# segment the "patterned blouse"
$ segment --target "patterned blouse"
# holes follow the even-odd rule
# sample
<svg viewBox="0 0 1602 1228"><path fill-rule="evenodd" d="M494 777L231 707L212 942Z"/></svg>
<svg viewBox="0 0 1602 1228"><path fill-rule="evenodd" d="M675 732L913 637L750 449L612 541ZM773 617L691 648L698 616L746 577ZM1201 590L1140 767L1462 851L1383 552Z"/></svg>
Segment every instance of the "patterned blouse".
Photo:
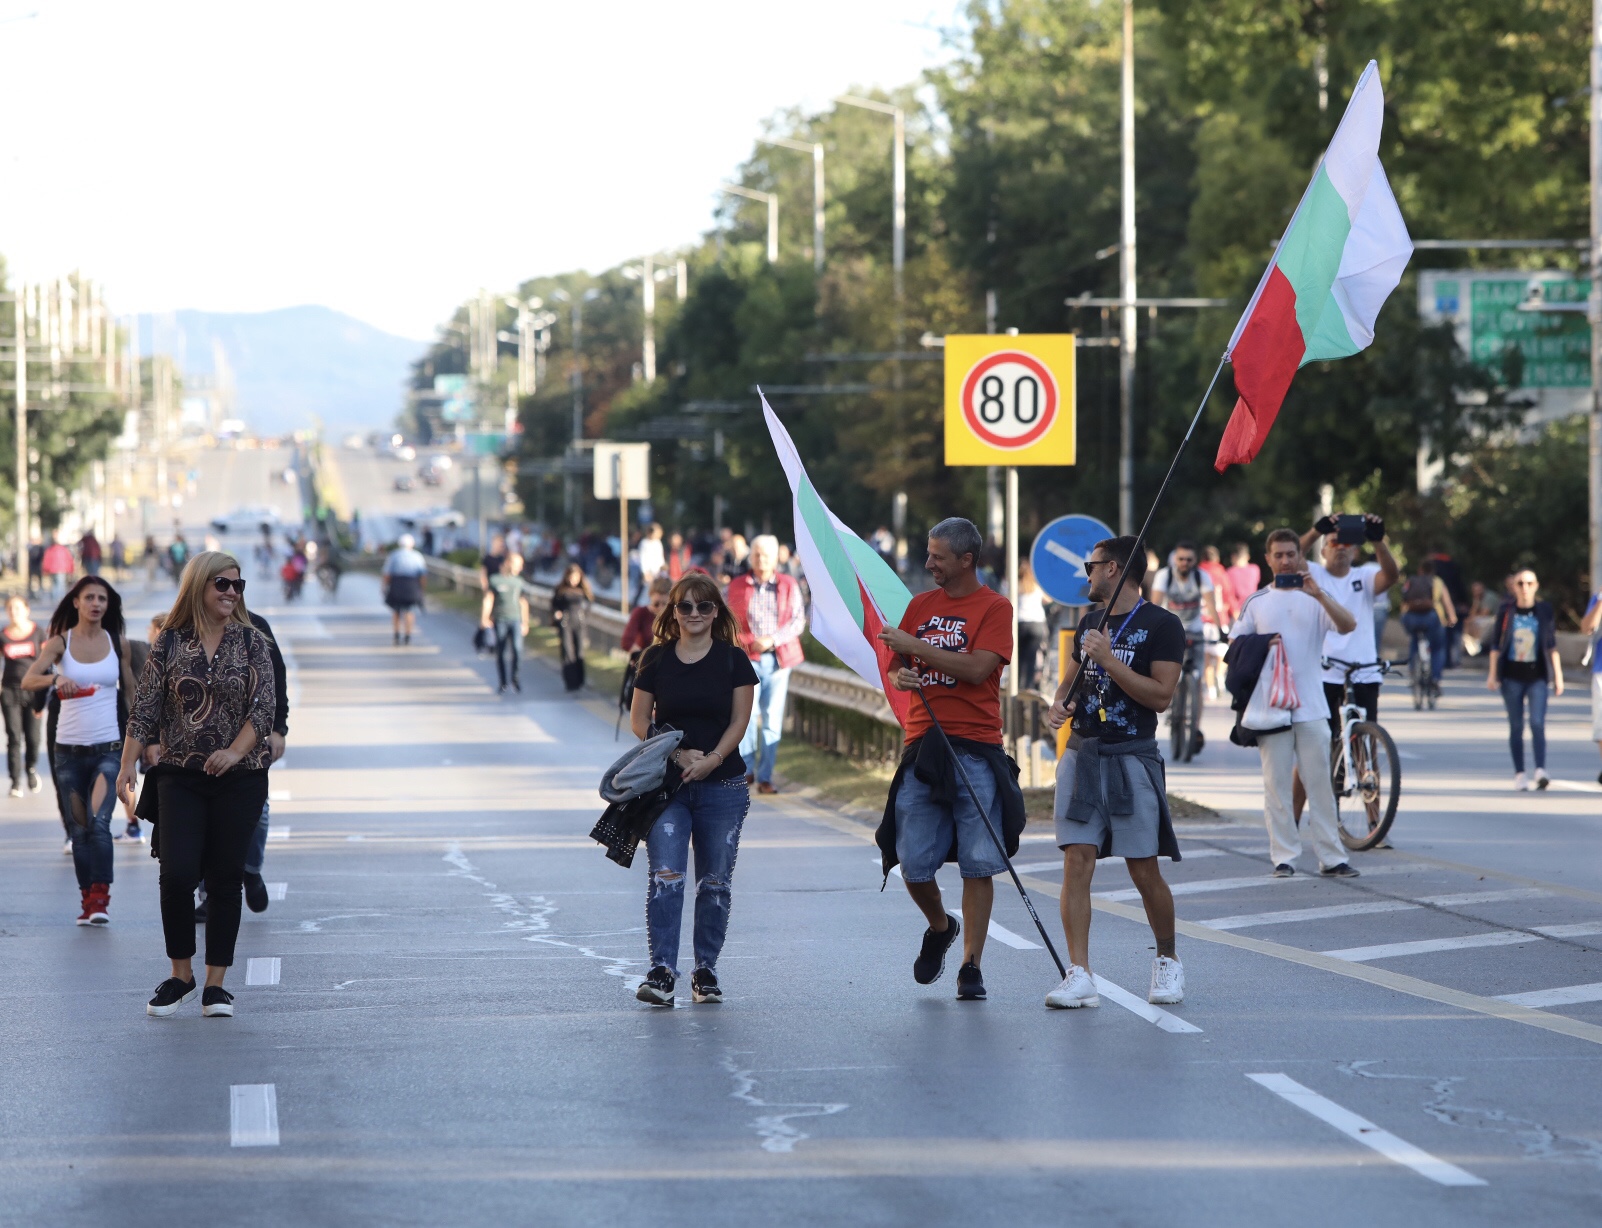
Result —
<svg viewBox="0 0 1602 1228"><path fill-rule="evenodd" d="M147 745L158 742L163 746L161 764L199 770L214 751L228 748L248 721L257 732L256 746L236 764L236 771L268 768L268 737L273 725L275 694L274 676L266 637L254 629L229 621L210 663L193 628L165 634L152 648L142 674L127 725L127 736ZM177 637L169 647L168 634Z"/></svg>

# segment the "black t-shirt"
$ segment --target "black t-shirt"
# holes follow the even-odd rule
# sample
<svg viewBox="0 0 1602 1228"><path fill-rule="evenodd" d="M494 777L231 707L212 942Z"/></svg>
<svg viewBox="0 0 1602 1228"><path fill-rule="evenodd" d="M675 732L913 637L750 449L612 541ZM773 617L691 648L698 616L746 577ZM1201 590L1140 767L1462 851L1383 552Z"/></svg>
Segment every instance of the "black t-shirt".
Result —
<svg viewBox="0 0 1602 1228"><path fill-rule="evenodd" d="M672 641L646 652L636 678L636 688L652 695L655 701L655 723L684 731L681 748L713 753L732 720L734 688L757 685L758 679L745 651L716 640L704 657L690 665L680 660ZM746 774L744 761L737 749L706 779L726 779Z"/></svg>
<svg viewBox="0 0 1602 1228"><path fill-rule="evenodd" d="M1073 659L1092 672L1081 685L1074 723L1074 732L1112 744L1156 737L1157 713L1133 701L1093 662L1085 663L1080 647L1086 629L1105 630L1114 637L1113 652L1138 675L1151 676L1151 664L1158 661L1183 662L1186 646L1184 624L1171 612L1144 600L1132 613L1113 616L1103 628L1104 610L1096 609L1081 618L1076 632ZM1104 706L1107 720L1102 721L1096 713Z"/></svg>
<svg viewBox="0 0 1602 1228"><path fill-rule="evenodd" d="M0 684L9 687L20 687L23 678L37 657L46 637L42 627L36 622L30 634L19 638L13 638L9 628L0 633L0 646L4 655L4 669Z"/></svg>

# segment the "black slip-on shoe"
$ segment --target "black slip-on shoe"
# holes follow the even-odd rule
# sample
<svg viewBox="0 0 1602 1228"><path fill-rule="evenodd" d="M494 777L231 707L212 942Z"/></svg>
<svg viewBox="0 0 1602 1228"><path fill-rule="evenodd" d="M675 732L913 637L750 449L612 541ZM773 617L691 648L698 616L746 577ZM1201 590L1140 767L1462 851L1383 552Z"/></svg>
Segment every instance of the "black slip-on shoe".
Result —
<svg viewBox="0 0 1602 1228"><path fill-rule="evenodd" d="M973 1001L984 1000L987 995L981 972L978 966L969 960L961 966L957 975L957 983L956 998L962 1001Z"/></svg>
<svg viewBox="0 0 1602 1228"><path fill-rule="evenodd" d="M1293 866L1287 863L1280 863L1273 868L1272 873L1272 877L1279 878L1289 878L1294 876L1295 870Z"/></svg>
<svg viewBox="0 0 1602 1228"><path fill-rule="evenodd" d="M202 1014L207 1017L232 1017L234 1013L233 996L220 986L205 986L202 995Z"/></svg>
<svg viewBox="0 0 1602 1228"><path fill-rule="evenodd" d="M260 913L268 909L269 899L267 890L261 875L246 872L243 876L244 897L247 907L254 913Z"/></svg>
<svg viewBox="0 0 1602 1228"><path fill-rule="evenodd" d="M937 981L943 973L945 960L948 952L960 933L961 925L957 917L949 916L946 930L937 932L931 928L926 929L920 952L913 965L914 980L920 984L931 984Z"/></svg>
<svg viewBox="0 0 1602 1228"><path fill-rule="evenodd" d="M198 991L197 983L193 980L185 982L175 977L170 977L159 984L152 999L147 1003L147 1014L154 1017L166 1017L176 1012L179 1006L194 999Z"/></svg>
<svg viewBox="0 0 1602 1228"><path fill-rule="evenodd" d="M1348 863L1340 863L1336 865L1321 869L1320 873L1322 877L1343 878L1354 878L1360 876L1360 872Z"/></svg>

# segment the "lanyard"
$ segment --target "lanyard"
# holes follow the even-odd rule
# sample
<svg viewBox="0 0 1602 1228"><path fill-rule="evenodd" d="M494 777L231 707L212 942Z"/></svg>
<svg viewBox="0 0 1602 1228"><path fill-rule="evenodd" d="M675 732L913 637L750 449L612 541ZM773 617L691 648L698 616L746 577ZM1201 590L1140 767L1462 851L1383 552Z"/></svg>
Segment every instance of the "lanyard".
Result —
<svg viewBox="0 0 1602 1228"><path fill-rule="evenodd" d="M1097 707L1099 720L1106 721L1106 707L1105 698L1109 677L1105 669L1093 661L1087 661L1088 665L1095 671ZM1110 645L1115 646L1134 616L1145 602L1142 596L1124 618L1110 640ZM1103 622L1104 628L1111 619L1110 610Z"/></svg>

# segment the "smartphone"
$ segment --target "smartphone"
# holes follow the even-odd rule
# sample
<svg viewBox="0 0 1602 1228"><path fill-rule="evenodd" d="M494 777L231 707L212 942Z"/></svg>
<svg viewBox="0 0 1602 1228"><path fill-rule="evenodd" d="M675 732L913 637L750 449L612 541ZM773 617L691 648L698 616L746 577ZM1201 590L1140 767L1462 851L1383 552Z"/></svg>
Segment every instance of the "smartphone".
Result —
<svg viewBox="0 0 1602 1228"><path fill-rule="evenodd" d="M1364 543L1366 535L1366 520L1362 514L1342 514L1337 517L1337 543L1351 545Z"/></svg>
<svg viewBox="0 0 1602 1228"><path fill-rule="evenodd" d="M1274 587L1281 589L1299 589L1304 587L1304 576L1300 573L1290 573L1288 574L1275 574L1274 579Z"/></svg>

